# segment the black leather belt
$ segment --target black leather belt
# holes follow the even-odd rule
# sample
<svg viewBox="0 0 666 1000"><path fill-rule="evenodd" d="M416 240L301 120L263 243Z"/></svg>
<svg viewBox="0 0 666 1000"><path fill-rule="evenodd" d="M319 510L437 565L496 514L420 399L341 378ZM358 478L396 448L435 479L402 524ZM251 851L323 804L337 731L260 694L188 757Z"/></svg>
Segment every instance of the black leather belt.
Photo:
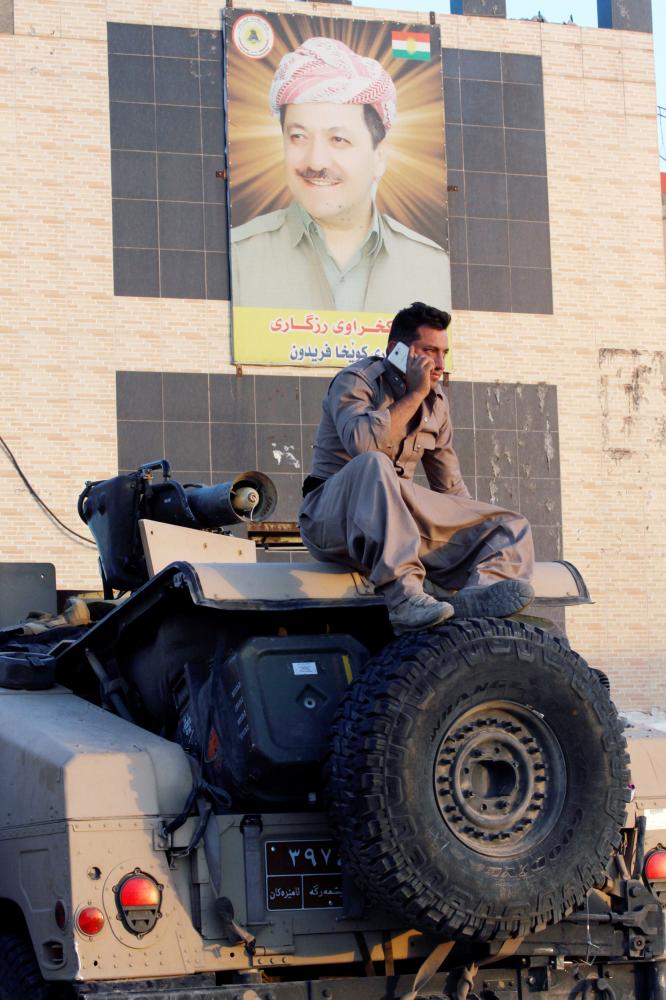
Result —
<svg viewBox="0 0 666 1000"><path fill-rule="evenodd" d="M326 479L323 479L310 475L303 481L302 492L303 499L309 494L313 492L326 482Z"/></svg>

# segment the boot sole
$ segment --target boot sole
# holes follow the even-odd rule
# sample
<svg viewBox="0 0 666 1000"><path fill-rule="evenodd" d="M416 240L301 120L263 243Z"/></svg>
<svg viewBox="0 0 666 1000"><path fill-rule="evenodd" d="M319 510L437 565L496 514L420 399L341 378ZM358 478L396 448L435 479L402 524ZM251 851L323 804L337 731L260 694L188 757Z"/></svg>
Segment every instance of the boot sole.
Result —
<svg viewBox="0 0 666 1000"><path fill-rule="evenodd" d="M503 618L521 611L530 604L534 596L534 589L524 581L514 581L506 580L484 587L463 589L446 600L454 606L454 614L456 618Z"/></svg>

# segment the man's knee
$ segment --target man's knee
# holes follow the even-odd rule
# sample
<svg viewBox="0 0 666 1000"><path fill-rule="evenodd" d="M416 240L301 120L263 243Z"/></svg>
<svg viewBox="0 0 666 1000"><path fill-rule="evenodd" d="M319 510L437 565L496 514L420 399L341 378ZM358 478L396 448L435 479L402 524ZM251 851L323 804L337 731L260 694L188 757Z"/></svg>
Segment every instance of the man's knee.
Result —
<svg viewBox="0 0 666 1000"><path fill-rule="evenodd" d="M356 456L347 464L346 468L350 470L351 474L368 471L376 473L380 471L384 472L388 471L395 475L396 473L392 461L385 453L377 451L367 451Z"/></svg>
<svg viewBox="0 0 666 1000"><path fill-rule="evenodd" d="M529 522L525 516L515 511L506 511L491 520L495 527L492 533L498 540L504 534L506 542L513 542L531 533L531 528Z"/></svg>

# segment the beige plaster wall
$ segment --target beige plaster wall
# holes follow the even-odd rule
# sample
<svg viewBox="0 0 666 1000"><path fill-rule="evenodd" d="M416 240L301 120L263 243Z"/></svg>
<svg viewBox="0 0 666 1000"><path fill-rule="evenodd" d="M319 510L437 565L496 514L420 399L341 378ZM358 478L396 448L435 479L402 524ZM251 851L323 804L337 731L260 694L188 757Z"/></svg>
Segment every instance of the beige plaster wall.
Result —
<svg viewBox="0 0 666 1000"><path fill-rule="evenodd" d="M529 22L440 15L445 46L536 54L543 58L554 299L554 316L462 312L455 314L456 376L465 379L555 383L558 388L565 556L582 569L596 604L568 613L571 644L612 677L618 702L634 709L666 704L666 423L665 266L658 164L652 39L650 35ZM117 369L206 372L230 371L229 307L226 303L113 297L110 167L106 40L106 20L218 29L220 8L209 0L15 0L15 35L0 35L0 175L4 180L0 208L0 337L0 431L40 494L67 523L80 530L74 504L85 478L105 478L117 470L114 386ZM0 515L3 527L2 560L54 561L60 588L97 586L96 555L63 535L37 507L0 453ZM418 21L418 14L316 4L317 14ZM315 5L272 2L268 9L308 11Z"/></svg>

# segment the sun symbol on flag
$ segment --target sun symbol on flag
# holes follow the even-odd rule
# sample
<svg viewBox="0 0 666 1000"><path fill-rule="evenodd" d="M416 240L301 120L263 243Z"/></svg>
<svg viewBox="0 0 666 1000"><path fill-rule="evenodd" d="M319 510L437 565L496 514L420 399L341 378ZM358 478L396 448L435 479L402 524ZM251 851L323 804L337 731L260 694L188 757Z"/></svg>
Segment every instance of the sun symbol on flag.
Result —
<svg viewBox="0 0 666 1000"><path fill-rule="evenodd" d="M428 61L431 57L430 35L424 32L392 31L391 35L392 45L392 56L399 59L420 60Z"/></svg>

